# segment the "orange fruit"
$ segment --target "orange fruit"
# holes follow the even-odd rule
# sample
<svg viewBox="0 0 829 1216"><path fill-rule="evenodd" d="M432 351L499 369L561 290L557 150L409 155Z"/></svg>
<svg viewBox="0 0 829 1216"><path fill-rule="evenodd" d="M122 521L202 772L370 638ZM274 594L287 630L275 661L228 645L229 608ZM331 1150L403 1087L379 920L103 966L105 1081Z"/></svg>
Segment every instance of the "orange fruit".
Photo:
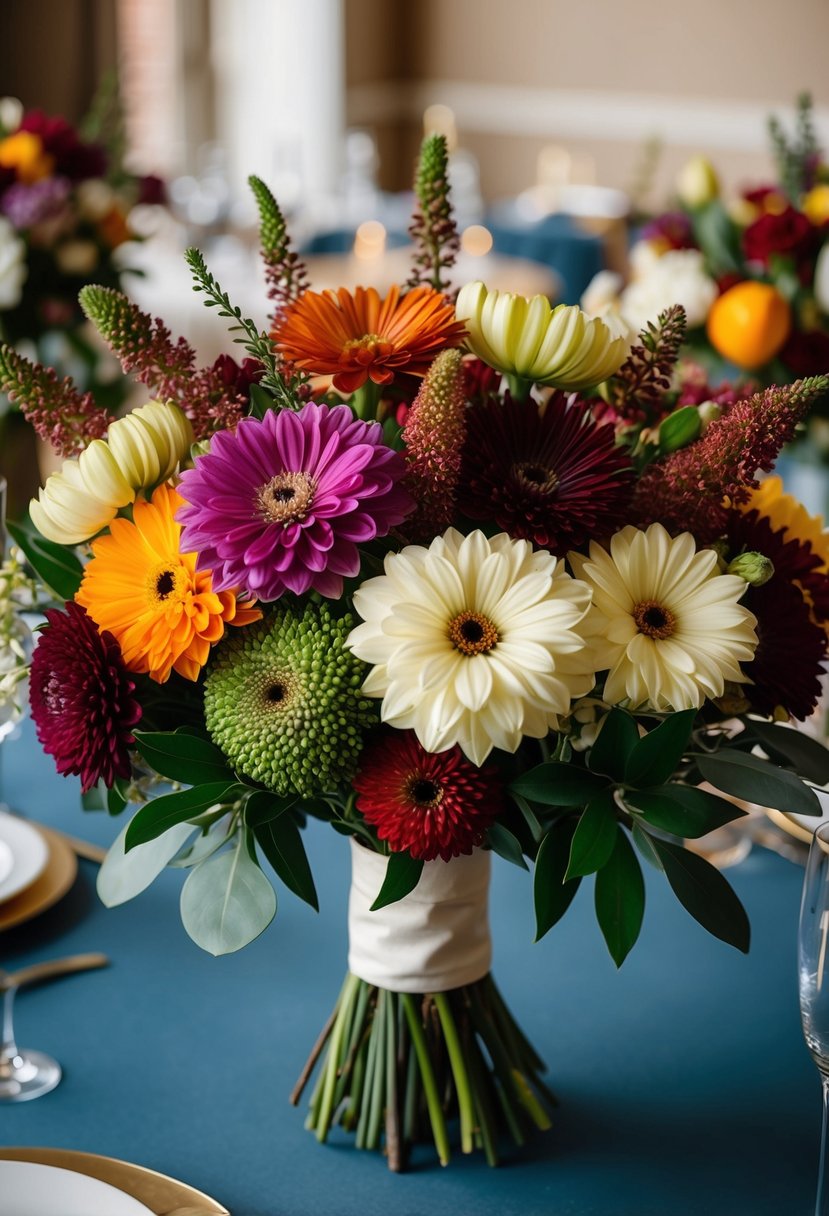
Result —
<svg viewBox="0 0 829 1216"><path fill-rule="evenodd" d="M778 290L769 284L753 281L743 281L730 288L714 301L707 318L707 333L710 341L719 354L742 369L753 370L766 364L783 347L791 328L791 311L788 303Z"/></svg>

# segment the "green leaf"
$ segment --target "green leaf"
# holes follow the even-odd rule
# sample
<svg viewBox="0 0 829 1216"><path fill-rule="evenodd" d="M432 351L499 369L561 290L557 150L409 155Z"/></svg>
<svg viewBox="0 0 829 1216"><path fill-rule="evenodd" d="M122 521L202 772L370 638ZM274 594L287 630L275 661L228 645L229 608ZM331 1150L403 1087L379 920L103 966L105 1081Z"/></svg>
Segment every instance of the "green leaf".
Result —
<svg viewBox="0 0 829 1216"><path fill-rule="evenodd" d="M647 822L661 830L683 838L698 838L746 814L746 812L731 802L705 790L676 783L641 791L629 791L624 798L629 805L642 813Z"/></svg>
<svg viewBox="0 0 829 1216"><path fill-rule="evenodd" d="M573 837L565 880L597 872L607 863L614 849L617 833L617 822L616 807L612 789L606 789L593 798L580 818Z"/></svg>
<svg viewBox="0 0 829 1216"><path fill-rule="evenodd" d="M634 821L632 826L631 833L634 844L642 856L656 869L662 873L663 869L661 860L655 848L653 839L648 832L644 830L639 822Z"/></svg>
<svg viewBox="0 0 829 1216"><path fill-rule="evenodd" d="M260 826L275 819L298 803L298 797L294 795L284 797L268 791L255 791L248 795L245 801L245 808L244 815L246 824L254 830Z"/></svg>
<svg viewBox="0 0 829 1216"><path fill-rule="evenodd" d="M594 795L607 785L606 779L575 765L551 761L542 764L523 774L511 783L509 790L514 794L543 805L569 807L586 805Z"/></svg>
<svg viewBox="0 0 829 1216"><path fill-rule="evenodd" d="M581 879L577 878L565 882L565 876L572 839L576 825L573 818L568 817L554 822L542 841L536 858L533 883L536 924L536 941L540 940L566 912L578 889Z"/></svg>
<svg viewBox="0 0 829 1216"><path fill-rule="evenodd" d="M203 949L214 955L221 955L239 950L260 935L274 917L276 910L276 895L268 879L250 857L241 837L235 847L212 855L192 869L182 888L180 905L182 921L188 934Z"/></svg>
<svg viewBox="0 0 829 1216"><path fill-rule="evenodd" d="M659 427L658 436L659 450L664 454L671 453L688 445L699 437L702 425L700 413L696 406L682 406L666 417Z"/></svg>
<svg viewBox="0 0 829 1216"><path fill-rule="evenodd" d="M731 795L759 805L804 815L821 815L821 806L816 794L793 774L755 756L732 750L722 750L713 755L695 754L693 758L703 778L718 789Z"/></svg>
<svg viewBox="0 0 829 1216"><path fill-rule="evenodd" d="M125 841L130 824L124 827L109 850L99 871L96 885L99 897L106 907L117 906L135 897L150 885L196 831L193 825L186 823L176 825L160 837L125 853Z"/></svg>
<svg viewBox="0 0 829 1216"><path fill-rule="evenodd" d="M107 809L109 814L113 816L120 814L128 804L128 798L129 782L122 778L116 778L115 782L107 791Z"/></svg>
<svg viewBox="0 0 829 1216"><path fill-rule="evenodd" d="M624 780L627 762L639 739L638 731L634 718L624 710L614 707L603 720L596 741L590 750L588 758L588 765L592 772L605 774L609 777L620 782Z"/></svg>
<svg viewBox="0 0 829 1216"><path fill-rule="evenodd" d="M638 938L644 913L645 891L641 867L623 829L617 825L616 841L609 862L596 874L595 891L595 908L598 921L613 961L619 968Z"/></svg>
<svg viewBox="0 0 829 1216"><path fill-rule="evenodd" d="M277 875L287 887L317 911L319 907L315 885L300 831L292 817L287 815L280 816L261 823L254 830L256 839Z"/></svg>
<svg viewBox="0 0 829 1216"><path fill-rule="evenodd" d="M129 824L125 845L126 851L158 837L174 825L191 820L210 808L235 800L245 787L223 781L193 787L187 790L153 798L139 809Z"/></svg>
<svg viewBox="0 0 829 1216"><path fill-rule="evenodd" d="M703 252L710 271L715 277L731 272L740 272L742 268L739 230L719 200L715 200L705 206L696 210L692 216L694 235L699 246Z"/></svg>
<svg viewBox="0 0 829 1216"><path fill-rule="evenodd" d="M135 730L136 745L141 755L158 773L172 780L195 786L206 782L233 781L234 776L222 752L211 742L186 732L146 732Z"/></svg>
<svg viewBox="0 0 829 1216"><path fill-rule="evenodd" d="M533 840L537 845L542 840L544 833L544 829L534 812L528 801L520 795L512 791L512 801L519 810L531 834Z"/></svg>
<svg viewBox="0 0 829 1216"><path fill-rule="evenodd" d="M264 418L266 414L274 408L275 404L275 399L269 392L258 384L252 383L249 388L250 400L250 415L260 419Z"/></svg>
<svg viewBox="0 0 829 1216"><path fill-rule="evenodd" d="M422 872L424 862L413 858L406 852L390 853L384 880L379 893L370 910L375 911L400 900L416 888Z"/></svg>
<svg viewBox="0 0 829 1216"><path fill-rule="evenodd" d="M637 742L632 751L625 767L625 782L637 786L649 786L660 785L668 781L676 769L688 745L697 713L695 708L672 714Z"/></svg>
<svg viewBox="0 0 829 1216"><path fill-rule="evenodd" d="M825 744L796 728L750 720L746 724L748 732L754 737L776 762L793 768L803 777L820 785L829 784L829 749Z"/></svg>
<svg viewBox="0 0 829 1216"><path fill-rule="evenodd" d="M506 860L526 870L528 868L520 841L511 831L502 824L496 821L490 827L487 834L487 840L493 851Z"/></svg>
<svg viewBox="0 0 829 1216"><path fill-rule="evenodd" d="M745 910L728 882L716 868L699 856L674 844L654 839L653 843L661 858L666 876L676 896L688 912L710 933L745 953L750 949L750 926Z"/></svg>
<svg viewBox="0 0 829 1216"><path fill-rule="evenodd" d="M67 601L72 600L80 585L83 575L83 566L71 548L67 548L45 539L35 530L28 519L23 524L8 521L6 525L9 534L25 555L38 576L59 598Z"/></svg>
<svg viewBox="0 0 829 1216"><path fill-rule="evenodd" d="M81 794L81 806L84 811L100 811L106 809L107 801L107 789L104 783L100 781L86 792Z"/></svg>

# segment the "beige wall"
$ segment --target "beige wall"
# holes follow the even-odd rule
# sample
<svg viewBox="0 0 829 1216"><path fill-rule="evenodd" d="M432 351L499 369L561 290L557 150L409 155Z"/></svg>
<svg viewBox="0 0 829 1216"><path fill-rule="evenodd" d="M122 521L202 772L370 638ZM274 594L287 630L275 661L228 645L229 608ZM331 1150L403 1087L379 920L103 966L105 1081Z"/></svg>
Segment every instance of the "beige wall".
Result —
<svg viewBox="0 0 829 1216"><path fill-rule="evenodd" d="M349 122L377 126L384 159L384 185L405 185L420 132L419 116L427 101L446 101L457 113L461 142L479 157L486 197L511 194L535 181L537 152L551 142L594 157L599 183L628 188L646 140L658 135L663 146L652 202L657 204L668 192L676 171L691 152L706 151L729 186L761 179L770 173L764 118L771 108L788 115L797 92L810 89L829 145L829 0L791 0L786 4L754 0L558 0L346 0Z"/></svg>

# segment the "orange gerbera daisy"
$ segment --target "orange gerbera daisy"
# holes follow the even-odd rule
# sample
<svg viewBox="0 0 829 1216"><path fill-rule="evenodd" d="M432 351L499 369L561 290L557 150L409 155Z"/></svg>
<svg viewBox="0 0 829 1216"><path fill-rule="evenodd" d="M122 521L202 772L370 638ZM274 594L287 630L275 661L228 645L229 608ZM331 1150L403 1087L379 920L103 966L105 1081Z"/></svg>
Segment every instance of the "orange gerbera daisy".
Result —
<svg viewBox="0 0 829 1216"><path fill-rule="evenodd" d="M333 387L349 395L370 379L377 385L389 384L398 370L422 377L437 354L444 349L461 345L466 328L455 320L454 309L440 293L426 286L416 287L401 298L399 287L394 286L383 300L375 289L358 287L353 295L346 288L320 293L308 290L279 317L271 336L285 361L303 370L316 374L333 375Z"/></svg>
<svg viewBox="0 0 829 1216"><path fill-rule="evenodd" d="M108 533L92 543L93 558L85 568L83 580L75 598L102 631L110 631L119 643L127 670L147 673L160 684L167 680L172 670L195 682L208 658L211 646L221 639L226 624L244 625L259 619L262 613L248 601L238 600L235 590L212 592L212 572L196 570L197 553L181 553L178 545L182 526L175 522L175 513L185 503L176 490L165 483L157 488L150 501L140 500L134 504L132 522L123 518L114 519Z"/></svg>

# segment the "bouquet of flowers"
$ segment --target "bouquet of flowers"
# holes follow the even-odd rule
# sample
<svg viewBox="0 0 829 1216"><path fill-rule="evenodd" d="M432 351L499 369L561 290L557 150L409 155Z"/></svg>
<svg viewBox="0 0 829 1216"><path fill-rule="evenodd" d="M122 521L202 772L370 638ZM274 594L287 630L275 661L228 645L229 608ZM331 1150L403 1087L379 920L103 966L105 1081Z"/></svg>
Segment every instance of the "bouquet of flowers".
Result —
<svg viewBox="0 0 829 1216"><path fill-rule="evenodd" d="M823 373L829 365L829 173L813 129L811 98L806 94L799 99L794 134L789 136L774 116L769 124L778 181L746 190L728 206L722 201L715 169L702 157L693 158L677 179L677 208L648 221L631 251L631 279L624 288L620 277L603 272L589 287L582 304L591 312L616 311L636 331L673 303L681 303L687 311L689 348L712 371L721 369L723 362L764 383L789 383L799 377Z"/></svg>
<svg viewBox="0 0 829 1216"><path fill-rule="evenodd" d="M78 332L86 321L78 303L79 289L90 281L118 288L122 272L115 252L127 241L137 239L129 224L129 213L136 204L163 202L163 185L157 177L138 177L125 170L121 162L122 140L116 96L111 86L105 85L80 130L59 116L49 116L39 110L26 111L14 97L0 100L0 336L14 346L25 340L36 344L49 332L69 334L73 350L87 363L93 363L93 352Z"/></svg>
<svg viewBox="0 0 829 1216"><path fill-rule="evenodd" d="M276 912L272 876L315 907L318 900L301 833L310 817L351 839L350 958L343 990L293 1094L295 1102L320 1061L307 1124L322 1142L336 1121L400 1170L410 1144L425 1132L445 1165L450 1153L449 1119L457 1114L461 1149L497 1162L502 1129L520 1144L530 1128L548 1128L553 1100L541 1064L492 979L486 896L492 853L532 872L538 938L562 918L584 878L594 877L598 925L618 966L636 942L644 911L643 859L705 928L744 952L750 943L747 915L724 877L683 843L742 815L740 799L816 815L820 805L810 784L829 781L829 752L790 725L814 710L827 649L829 542L820 525L772 481L757 482L829 381L821 376L713 406L679 405L669 386L686 325L681 307L669 308L633 347L578 309L466 285L453 304L443 282L456 246L442 137L427 139L418 166L414 274L405 289L313 292L269 190L251 178L261 215L261 247L275 311L267 334L233 306L196 251L187 254L197 290L230 321L249 357L198 370L192 349L111 289L86 287L81 305L122 361L158 397L102 430L93 403L6 347L0 355L0 383L70 454L12 533L51 594L31 669L31 710L43 749L114 812L133 811L100 872L99 893L111 905L136 895L169 862L187 871L180 906L187 933L213 954L240 949L264 930Z"/></svg>

